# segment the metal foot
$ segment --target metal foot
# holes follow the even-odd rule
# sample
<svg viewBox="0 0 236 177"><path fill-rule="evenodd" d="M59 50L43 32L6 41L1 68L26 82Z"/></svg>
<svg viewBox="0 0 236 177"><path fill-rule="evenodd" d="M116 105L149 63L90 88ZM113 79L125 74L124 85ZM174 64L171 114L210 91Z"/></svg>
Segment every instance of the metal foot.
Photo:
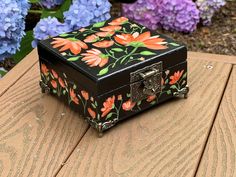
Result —
<svg viewBox="0 0 236 177"><path fill-rule="evenodd" d="M41 92L44 93L50 93L50 89L47 84L46 84L41 80L40 79L39 84L41 88Z"/></svg>
<svg viewBox="0 0 236 177"><path fill-rule="evenodd" d="M187 84L185 87L180 90L179 89L176 93L175 91L173 95L176 97L184 97L185 99L188 98L189 88L189 87Z"/></svg>
<svg viewBox="0 0 236 177"><path fill-rule="evenodd" d="M104 134L103 132L99 132L98 135L99 138L102 138Z"/></svg>

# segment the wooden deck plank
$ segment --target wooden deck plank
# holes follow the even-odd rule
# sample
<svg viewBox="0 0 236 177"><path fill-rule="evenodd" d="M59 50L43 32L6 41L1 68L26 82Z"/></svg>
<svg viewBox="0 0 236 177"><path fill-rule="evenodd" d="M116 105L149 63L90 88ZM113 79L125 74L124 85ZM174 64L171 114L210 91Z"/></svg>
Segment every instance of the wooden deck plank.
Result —
<svg viewBox="0 0 236 177"><path fill-rule="evenodd" d="M222 62L227 63L236 64L236 56L221 55L215 54L206 53L194 52L190 52L192 51L188 52L188 55L190 59L203 60L211 61Z"/></svg>
<svg viewBox="0 0 236 177"><path fill-rule="evenodd" d="M28 55L10 71L1 79L0 80L0 96L10 87L15 83L16 83L18 79L24 75L29 69L33 67L33 65L37 63L38 59L37 53L37 49L35 49Z"/></svg>
<svg viewBox="0 0 236 177"><path fill-rule="evenodd" d="M203 177L201 176L212 177L231 177L236 176L236 66L234 66L229 82L222 101L211 133L205 150L197 173L197 177Z"/></svg>
<svg viewBox="0 0 236 177"><path fill-rule="evenodd" d="M32 177L37 176L47 177L52 176L60 169L63 163L76 146L88 128L88 125L77 114L70 110L55 98L51 96L41 94L39 84L39 72L38 65L34 65L31 69L12 86L0 97L0 176L4 177L11 176L17 177L18 176L28 176ZM18 75L12 71L14 76Z"/></svg>
<svg viewBox="0 0 236 177"><path fill-rule="evenodd" d="M215 63L204 61L190 60L189 82L191 91L188 99L176 100L160 105L157 109L152 109L144 113L124 122L108 131L102 138L97 138L97 132L90 128L61 170L59 171L58 176L63 176L67 177L74 176L92 177L109 176L116 177L120 176L124 177L131 176L139 177L154 176L174 176L178 177L183 176L194 176L208 136L211 127L226 85L232 66L231 64ZM211 69L206 69L209 64L214 67Z"/></svg>

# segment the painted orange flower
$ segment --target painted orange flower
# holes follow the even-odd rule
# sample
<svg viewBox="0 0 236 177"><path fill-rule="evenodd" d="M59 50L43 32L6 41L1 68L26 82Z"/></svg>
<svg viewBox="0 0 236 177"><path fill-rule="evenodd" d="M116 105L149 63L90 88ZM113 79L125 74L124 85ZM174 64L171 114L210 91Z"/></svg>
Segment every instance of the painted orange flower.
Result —
<svg viewBox="0 0 236 177"><path fill-rule="evenodd" d="M140 47L144 47L155 50L167 49L167 46L165 46L166 42L163 41L166 39L160 38L157 36L152 36L151 38L151 34L148 30L148 32L143 32L145 33L140 34L137 32L136 32L132 34L125 34L117 35L114 37L116 41L117 42L122 45L129 46Z"/></svg>
<svg viewBox="0 0 236 177"><path fill-rule="evenodd" d="M156 95L150 95L152 96L148 96L147 100L145 101L150 102L151 102L155 100L156 99Z"/></svg>
<svg viewBox="0 0 236 177"><path fill-rule="evenodd" d="M55 79L56 78L57 79L58 78L58 74L52 69L51 71Z"/></svg>
<svg viewBox="0 0 236 177"><path fill-rule="evenodd" d="M114 41L110 40L104 40L100 42L97 42L93 44L92 45L99 48L107 48L113 45L114 43Z"/></svg>
<svg viewBox="0 0 236 177"><path fill-rule="evenodd" d="M103 32L97 32L96 35L100 37L105 37L114 35L116 31L120 30L122 27L120 26L107 26L99 29Z"/></svg>
<svg viewBox="0 0 236 177"><path fill-rule="evenodd" d="M72 101L76 104L79 104L79 101L73 89L70 88L70 97Z"/></svg>
<svg viewBox="0 0 236 177"><path fill-rule="evenodd" d="M41 71L44 75L48 75L48 71L49 71L46 65L42 63L41 66Z"/></svg>
<svg viewBox="0 0 236 177"><path fill-rule="evenodd" d="M89 95L88 92L87 92L83 90L82 89L81 93L84 99L87 100L89 99Z"/></svg>
<svg viewBox="0 0 236 177"><path fill-rule="evenodd" d="M132 100L127 100L129 101L124 102L122 105L123 110L125 111L129 111L133 109L133 108L136 104L137 103L130 101Z"/></svg>
<svg viewBox="0 0 236 177"><path fill-rule="evenodd" d="M103 108L101 109L102 113L101 117L104 117L113 109L115 100L115 96L111 96L113 97L109 97L103 104Z"/></svg>
<svg viewBox="0 0 236 177"><path fill-rule="evenodd" d="M82 61L86 61L84 62L91 67L95 67L96 66L102 67L108 63L108 59L109 59L107 55L104 54L100 51L96 49L90 49L92 50L87 50L87 53L83 53L80 55L85 56L82 59Z"/></svg>
<svg viewBox="0 0 236 177"><path fill-rule="evenodd" d="M129 19L125 17L122 17L115 19L111 22L110 21L109 25L121 25L127 22L128 22Z"/></svg>
<svg viewBox="0 0 236 177"><path fill-rule="evenodd" d="M83 42L77 39L73 38L69 39L59 38L53 38L54 41L50 43L53 45L53 48L60 48L60 50L58 51L62 52L68 50L69 50L75 55L79 54L81 51L81 49L86 49L88 48L87 44L86 44Z"/></svg>
<svg viewBox="0 0 236 177"><path fill-rule="evenodd" d="M52 87L56 89L57 87L57 82L55 80L51 80L51 83Z"/></svg>
<svg viewBox="0 0 236 177"><path fill-rule="evenodd" d="M169 84L172 85L179 81L180 78L182 77L184 70L180 71L182 72L178 71L173 74L175 75L170 76L171 82L170 80Z"/></svg>
<svg viewBox="0 0 236 177"><path fill-rule="evenodd" d="M84 42L89 43L96 42L97 41L99 37L97 35L93 34L89 36L87 36L84 40Z"/></svg>
<svg viewBox="0 0 236 177"><path fill-rule="evenodd" d="M120 101L121 99L122 101L122 95L118 95L117 99Z"/></svg>
<svg viewBox="0 0 236 177"><path fill-rule="evenodd" d="M62 88L65 88L65 83L59 76L58 81Z"/></svg>
<svg viewBox="0 0 236 177"><path fill-rule="evenodd" d="M96 118L96 114L95 111L94 111L90 108L87 109L90 116L94 119Z"/></svg>

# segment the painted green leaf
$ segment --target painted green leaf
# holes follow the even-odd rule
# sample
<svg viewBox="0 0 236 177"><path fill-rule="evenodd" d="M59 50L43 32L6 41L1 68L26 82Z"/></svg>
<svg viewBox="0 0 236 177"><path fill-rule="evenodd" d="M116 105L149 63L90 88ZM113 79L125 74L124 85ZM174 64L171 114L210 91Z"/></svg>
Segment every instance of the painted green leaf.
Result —
<svg viewBox="0 0 236 177"><path fill-rule="evenodd" d="M80 57L78 55L77 57L73 57L66 59L69 61L77 61Z"/></svg>
<svg viewBox="0 0 236 177"><path fill-rule="evenodd" d="M70 35L65 33L58 36L62 37L66 37Z"/></svg>
<svg viewBox="0 0 236 177"><path fill-rule="evenodd" d="M173 89L177 89L176 85L173 85L169 88Z"/></svg>
<svg viewBox="0 0 236 177"><path fill-rule="evenodd" d="M113 114L114 113L109 113L106 118L107 119L111 118Z"/></svg>
<svg viewBox="0 0 236 177"><path fill-rule="evenodd" d="M156 101L153 101L149 104L154 105L156 104Z"/></svg>
<svg viewBox="0 0 236 177"><path fill-rule="evenodd" d="M142 101L139 101L137 104L138 106L141 105Z"/></svg>
<svg viewBox="0 0 236 177"><path fill-rule="evenodd" d="M63 95L65 95L66 94L66 90L63 90Z"/></svg>
<svg viewBox="0 0 236 177"><path fill-rule="evenodd" d="M73 87L74 90L78 87L74 84Z"/></svg>
<svg viewBox="0 0 236 177"><path fill-rule="evenodd" d="M178 47L176 46L181 46L179 44L175 43L169 43L170 45Z"/></svg>
<svg viewBox="0 0 236 177"><path fill-rule="evenodd" d="M109 68L107 67L101 70L100 71L98 75L99 76L105 75L107 72L108 74Z"/></svg>
<svg viewBox="0 0 236 177"><path fill-rule="evenodd" d="M118 52L123 52L123 49L119 48L114 48L111 50Z"/></svg>
<svg viewBox="0 0 236 177"><path fill-rule="evenodd" d="M96 109L96 105L92 103L92 107L95 109Z"/></svg>
<svg viewBox="0 0 236 177"><path fill-rule="evenodd" d="M187 77L187 71L182 77L183 79Z"/></svg>
<svg viewBox="0 0 236 177"><path fill-rule="evenodd" d="M105 21L101 22L99 22L94 24L93 27L97 28L102 27L105 25Z"/></svg>
<svg viewBox="0 0 236 177"><path fill-rule="evenodd" d="M169 80L168 78L165 82L165 84L168 84Z"/></svg>
<svg viewBox="0 0 236 177"><path fill-rule="evenodd" d="M148 56L153 55L157 55L155 53L148 51L143 51L139 53L142 55Z"/></svg>
<svg viewBox="0 0 236 177"><path fill-rule="evenodd" d="M95 105L98 106L97 101L95 101Z"/></svg>
<svg viewBox="0 0 236 177"><path fill-rule="evenodd" d="M56 94L57 92L57 90L53 89L53 93Z"/></svg>
<svg viewBox="0 0 236 177"><path fill-rule="evenodd" d="M128 93L126 94L127 98L130 98L131 96L132 95Z"/></svg>
<svg viewBox="0 0 236 177"><path fill-rule="evenodd" d="M167 93L169 95L172 93L171 90L168 90Z"/></svg>

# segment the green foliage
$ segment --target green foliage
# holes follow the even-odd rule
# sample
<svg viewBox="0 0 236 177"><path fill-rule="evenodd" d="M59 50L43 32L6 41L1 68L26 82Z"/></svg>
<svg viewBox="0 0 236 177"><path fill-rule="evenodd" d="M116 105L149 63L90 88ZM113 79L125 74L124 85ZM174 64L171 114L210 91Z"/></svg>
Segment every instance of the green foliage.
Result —
<svg viewBox="0 0 236 177"><path fill-rule="evenodd" d="M13 56L13 58L15 62L16 63L20 62L24 57L30 53L33 49L31 45L31 41L32 42L34 38L33 37L33 31L27 31L25 36L24 37L21 42L21 46L19 51Z"/></svg>

